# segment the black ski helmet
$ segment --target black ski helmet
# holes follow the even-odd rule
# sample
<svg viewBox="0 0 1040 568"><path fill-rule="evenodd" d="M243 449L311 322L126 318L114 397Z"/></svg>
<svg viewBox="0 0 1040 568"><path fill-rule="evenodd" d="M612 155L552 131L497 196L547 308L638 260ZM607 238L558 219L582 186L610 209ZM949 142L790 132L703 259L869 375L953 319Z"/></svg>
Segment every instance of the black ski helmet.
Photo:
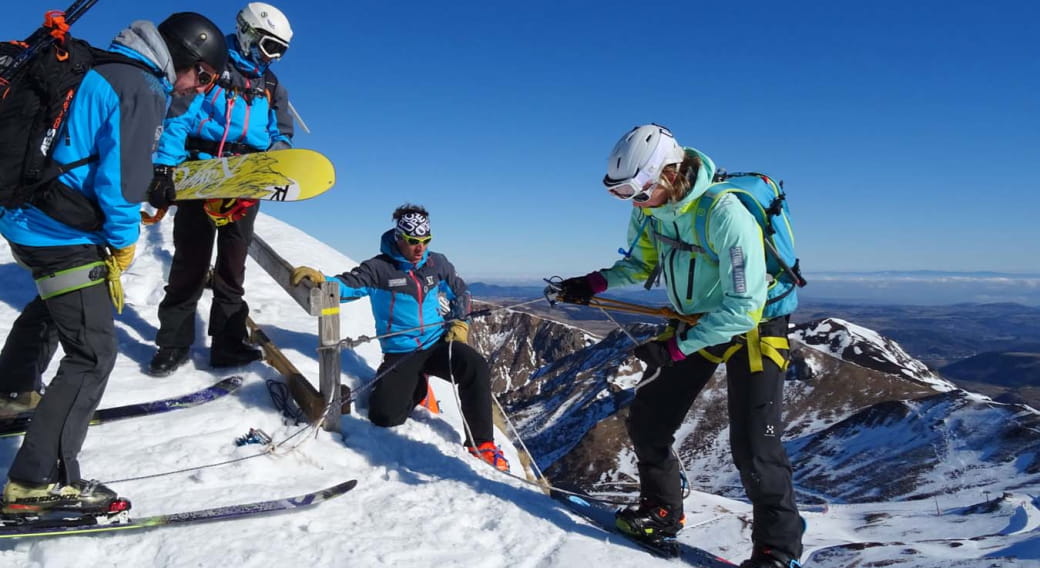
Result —
<svg viewBox="0 0 1040 568"><path fill-rule="evenodd" d="M197 62L202 61L212 66L219 76L224 71L228 56L227 46L224 35L212 21L198 13L190 12L180 12L173 14L158 25L158 30L164 39L172 58L174 68L179 71L189 68Z"/></svg>

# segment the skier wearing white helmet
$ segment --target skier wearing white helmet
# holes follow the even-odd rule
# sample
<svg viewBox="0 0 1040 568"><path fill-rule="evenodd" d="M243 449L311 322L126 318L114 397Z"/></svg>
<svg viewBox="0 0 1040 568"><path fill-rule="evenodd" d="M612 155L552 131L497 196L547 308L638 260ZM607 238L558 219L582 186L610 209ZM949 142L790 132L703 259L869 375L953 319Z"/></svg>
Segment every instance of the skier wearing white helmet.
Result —
<svg viewBox="0 0 1040 568"><path fill-rule="evenodd" d="M610 154L604 184L609 194L633 204L627 240L632 245L626 256L611 267L561 282L559 299L583 305L606 289L652 280L662 274L670 302L676 311L685 315L701 314L696 326L672 321L663 334L634 348L634 355L646 363L646 370L630 410L627 426L638 460L640 505L617 512L617 528L635 537L655 541L674 537L683 526L683 492L678 460L671 448L674 436L696 398L722 362L726 367L731 452L747 495L753 505L752 553L741 568L788 568L799 566L803 522L795 505L791 466L781 440L782 389L789 348L787 339L788 315L763 319L768 279L762 231L752 215L733 194L724 194L713 203L705 193L717 173L712 159L697 150L681 147L668 129L653 123L633 128L619 140ZM700 242L695 225L696 211L707 208L707 242ZM717 253L717 262L704 253L706 247Z"/></svg>
<svg viewBox="0 0 1040 568"><path fill-rule="evenodd" d="M256 61L272 61L281 57L287 50L293 34L289 21L282 12L269 4L258 2L254 2L249 4L238 13L236 20L236 35L240 49L245 54L249 55Z"/></svg>
<svg viewBox="0 0 1040 568"><path fill-rule="evenodd" d="M227 35L228 68L211 91L197 97L174 100L155 159L155 175L149 190L149 202L158 209L164 209L175 202L172 174L174 167L185 161L291 148L294 131L287 90L269 68L284 56L294 35L286 14L268 3L250 2L237 14L235 32ZM240 366L262 358L259 350L247 343L246 321L250 310L243 297L245 261L260 203L250 199L213 199L178 202L174 231L175 250L165 296L158 309L160 328L155 339L158 347L147 372L156 376L168 376L189 359L189 351L195 339L195 315L197 303L207 281L215 236L217 251L212 280L213 296L208 333L212 338L209 362L214 367Z"/></svg>

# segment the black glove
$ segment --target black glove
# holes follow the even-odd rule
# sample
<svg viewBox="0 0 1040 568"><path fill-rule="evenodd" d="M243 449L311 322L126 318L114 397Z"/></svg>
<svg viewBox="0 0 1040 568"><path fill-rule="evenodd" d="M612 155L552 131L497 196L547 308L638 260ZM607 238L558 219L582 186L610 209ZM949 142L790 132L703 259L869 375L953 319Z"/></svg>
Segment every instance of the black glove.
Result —
<svg viewBox="0 0 1040 568"><path fill-rule="evenodd" d="M567 279L562 281L560 285L559 299L564 302L587 305L594 294L594 292L588 280L588 276L582 276Z"/></svg>
<svg viewBox="0 0 1040 568"><path fill-rule="evenodd" d="M176 189L174 185L173 178L174 166L155 165L153 169L154 173L153 178L148 187L147 196L148 203L157 209L166 209L176 201Z"/></svg>
<svg viewBox="0 0 1040 568"><path fill-rule="evenodd" d="M668 367L674 364L670 351L665 341L651 341L635 347L633 353L636 357L643 361L650 367Z"/></svg>

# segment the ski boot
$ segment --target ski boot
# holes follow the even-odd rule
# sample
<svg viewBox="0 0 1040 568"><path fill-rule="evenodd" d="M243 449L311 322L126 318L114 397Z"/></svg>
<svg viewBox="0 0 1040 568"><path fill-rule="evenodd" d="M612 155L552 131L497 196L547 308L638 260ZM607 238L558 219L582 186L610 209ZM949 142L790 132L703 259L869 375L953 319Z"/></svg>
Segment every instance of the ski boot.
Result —
<svg viewBox="0 0 1040 568"><path fill-rule="evenodd" d="M215 368L237 367L246 365L255 361L263 360L263 355L260 350L246 343L242 340L234 341L221 341L215 340L210 351L210 365Z"/></svg>
<svg viewBox="0 0 1040 568"><path fill-rule="evenodd" d="M41 400L42 395L35 391L27 391L23 392L11 393L0 396L0 419L13 418L23 413L34 410Z"/></svg>
<svg viewBox="0 0 1040 568"><path fill-rule="evenodd" d="M110 524L114 522L125 522L129 520L130 501L119 497L114 491L96 481L79 480L65 486L57 483L35 485L10 480L4 488L2 513L6 520L23 521L32 523L51 522L65 523L78 521L84 524Z"/></svg>
<svg viewBox="0 0 1040 568"><path fill-rule="evenodd" d="M802 568L798 560L783 552L765 547L756 547L751 557L740 564L739 568Z"/></svg>
<svg viewBox="0 0 1040 568"><path fill-rule="evenodd" d="M644 497L638 506L619 510L615 515L615 526L622 532L632 537L663 549L671 549L675 554L679 553L674 539L685 524L685 516L681 510L654 503Z"/></svg>
<svg viewBox="0 0 1040 568"><path fill-rule="evenodd" d="M160 347L149 364L148 371L149 375L157 377L165 377L170 375L189 360L189 349L181 347Z"/></svg>
<svg viewBox="0 0 1040 568"><path fill-rule="evenodd" d="M480 443L477 447L467 445L466 448L472 455L490 464L500 471L509 472L510 468L508 462L505 458L502 450L491 441Z"/></svg>

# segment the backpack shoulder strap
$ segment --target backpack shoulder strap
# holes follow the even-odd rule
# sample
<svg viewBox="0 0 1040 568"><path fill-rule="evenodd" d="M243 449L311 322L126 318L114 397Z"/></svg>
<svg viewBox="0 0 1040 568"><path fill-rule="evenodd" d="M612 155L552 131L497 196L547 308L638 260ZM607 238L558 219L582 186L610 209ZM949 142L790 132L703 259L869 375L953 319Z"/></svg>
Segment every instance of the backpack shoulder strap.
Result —
<svg viewBox="0 0 1040 568"><path fill-rule="evenodd" d="M265 85L265 89L273 93L275 89L278 85L279 81L276 74L269 68L264 72L263 77Z"/></svg>
<svg viewBox="0 0 1040 568"><path fill-rule="evenodd" d="M707 235L708 215L723 195L737 190L731 186L727 186L726 182L718 182L709 186L696 205L694 211L694 229L698 242L702 244L701 251L704 256L713 263L718 263L718 255L712 248Z"/></svg>

